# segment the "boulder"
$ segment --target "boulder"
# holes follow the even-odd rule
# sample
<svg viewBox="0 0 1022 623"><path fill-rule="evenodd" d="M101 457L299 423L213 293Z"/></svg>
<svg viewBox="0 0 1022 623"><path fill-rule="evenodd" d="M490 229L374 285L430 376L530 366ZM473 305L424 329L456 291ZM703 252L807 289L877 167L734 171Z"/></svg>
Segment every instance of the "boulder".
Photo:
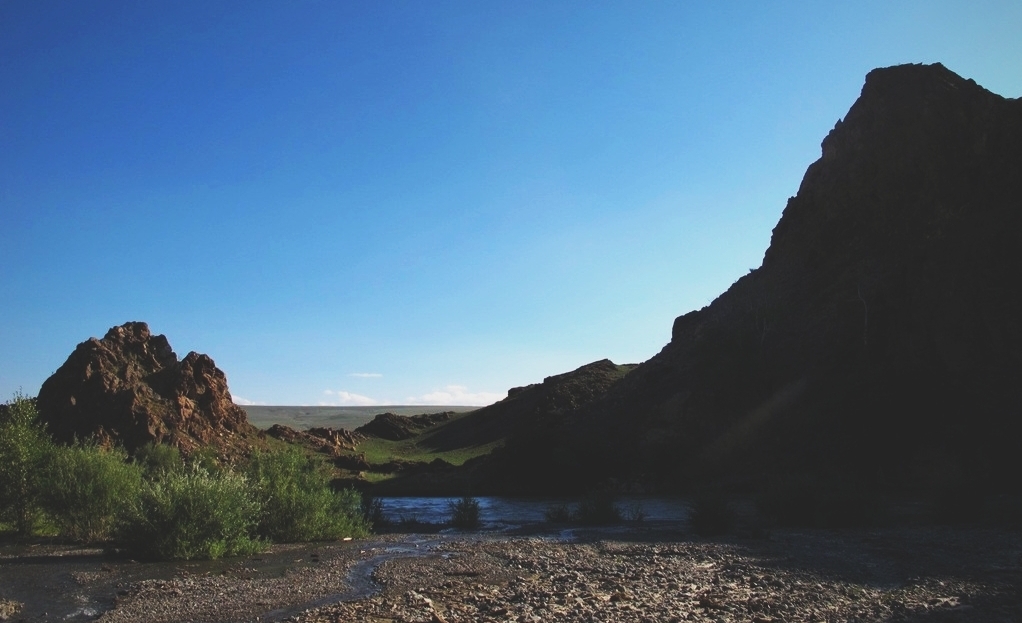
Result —
<svg viewBox="0 0 1022 623"><path fill-rule="evenodd" d="M246 453L257 438L257 430L247 420L245 412L232 401L225 375L207 355L191 352L182 360L178 359L164 335L152 335L146 322L131 322L110 329L102 339L91 338L79 344L61 367L43 383L38 396L38 411L55 440L66 443L76 440L94 439L105 445L120 444L130 452L150 442L172 444L188 454L201 447L212 447L225 458Z"/></svg>

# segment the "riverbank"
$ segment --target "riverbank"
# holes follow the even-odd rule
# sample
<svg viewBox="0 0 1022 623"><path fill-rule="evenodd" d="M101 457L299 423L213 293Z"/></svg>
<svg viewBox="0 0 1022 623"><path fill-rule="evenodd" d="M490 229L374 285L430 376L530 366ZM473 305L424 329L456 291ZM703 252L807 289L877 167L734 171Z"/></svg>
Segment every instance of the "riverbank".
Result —
<svg viewBox="0 0 1022 623"><path fill-rule="evenodd" d="M56 545L14 555L6 545L0 561L0 600L19 601L19 592L34 587L37 597L52 596L49 611L27 606L7 620L95 620L107 623L127 621L288 621L293 623L527 621L847 621L1022 621L1022 533L992 528L920 527L838 531L775 531L761 538L701 539L675 527L649 527L528 536L489 534L387 535L366 541L299 546L278 546L259 556L212 563L140 563L112 560L93 550L60 551ZM79 603L76 613L57 612L61 600Z"/></svg>

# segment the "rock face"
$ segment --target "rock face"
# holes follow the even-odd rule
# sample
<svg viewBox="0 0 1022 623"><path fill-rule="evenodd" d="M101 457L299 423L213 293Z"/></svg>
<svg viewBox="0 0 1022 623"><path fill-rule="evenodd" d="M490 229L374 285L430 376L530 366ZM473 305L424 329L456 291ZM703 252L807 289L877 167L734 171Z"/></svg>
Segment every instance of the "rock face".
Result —
<svg viewBox="0 0 1022 623"><path fill-rule="evenodd" d="M547 479L550 473L569 472L576 484L614 477L652 478L668 484L704 482L708 478L755 480L771 473L810 473L904 486L924 485L927 479L1000 486L1022 485L1022 461L1016 447L1022 431L1022 101L1002 98L936 64L900 66L870 71L859 99L823 141L821 158L809 167L796 196L789 200L759 268L742 277L708 306L677 318L670 343L591 404L570 413L545 455L523 451L514 463L521 481Z"/></svg>
<svg viewBox="0 0 1022 623"><path fill-rule="evenodd" d="M110 329L102 339L91 338L79 344L63 365L43 384L38 396L38 409L51 434L60 441L94 438L105 444L119 443L130 451L150 442L174 444L187 454L199 447L210 445L226 456L245 452L258 432L248 422L244 411L233 403L224 374L207 355L191 352L180 361L164 335L152 335L146 323L131 322Z"/></svg>

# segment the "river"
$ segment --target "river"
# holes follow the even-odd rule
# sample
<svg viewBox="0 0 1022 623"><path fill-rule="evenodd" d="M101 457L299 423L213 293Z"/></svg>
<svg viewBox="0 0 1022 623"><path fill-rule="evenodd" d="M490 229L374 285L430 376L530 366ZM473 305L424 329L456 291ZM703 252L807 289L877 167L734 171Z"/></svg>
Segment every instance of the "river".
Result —
<svg viewBox="0 0 1022 623"><path fill-rule="evenodd" d="M472 498L479 503L481 530L505 530L538 526L547 522L547 514L550 509L560 507L575 512L580 502L578 498L530 498L484 496ZM442 524L448 522L452 515L451 505L460 498L448 497L381 497L384 518L395 525L404 522L418 522L430 524ZM689 515L689 503L679 498L643 496L621 496L615 499L615 505L623 520L661 523L686 522Z"/></svg>

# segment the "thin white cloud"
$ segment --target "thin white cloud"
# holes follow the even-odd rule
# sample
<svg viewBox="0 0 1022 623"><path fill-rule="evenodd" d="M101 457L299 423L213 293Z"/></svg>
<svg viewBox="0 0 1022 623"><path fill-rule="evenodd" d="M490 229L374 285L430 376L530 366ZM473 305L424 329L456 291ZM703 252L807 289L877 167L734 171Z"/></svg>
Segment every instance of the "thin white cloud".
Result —
<svg viewBox="0 0 1022 623"><path fill-rule="evenodd" d="M232 402L237 405L242 406L255 406L261 404L236 395L232 395Z"/></svg>
<svg viewBox="0 0 1022 623"><path fill-rule="evenodd" d="M320 402L320 406L371 406L379 404L375 399L365 396L341 390L337 391L329 390L325 390L324 394L329 397L327 400Z"/></svg>
<svg viewBox="0 0 1022 623"><path fill-rule="evenodd" d="M381 378L384 376L379 373L367 373L362 372L358 373L352 373L347 376L358 378Z"/></svg>
<svg viewBox="0 0 1022 623"><path fill-rule="evenodd" d="M441 390L434 391L421 396L407 397L408 404L419 405L481 406L485 406L505 398L507 394L501 394L486 392L469 392L467 386L449 385Z"/></svg>

